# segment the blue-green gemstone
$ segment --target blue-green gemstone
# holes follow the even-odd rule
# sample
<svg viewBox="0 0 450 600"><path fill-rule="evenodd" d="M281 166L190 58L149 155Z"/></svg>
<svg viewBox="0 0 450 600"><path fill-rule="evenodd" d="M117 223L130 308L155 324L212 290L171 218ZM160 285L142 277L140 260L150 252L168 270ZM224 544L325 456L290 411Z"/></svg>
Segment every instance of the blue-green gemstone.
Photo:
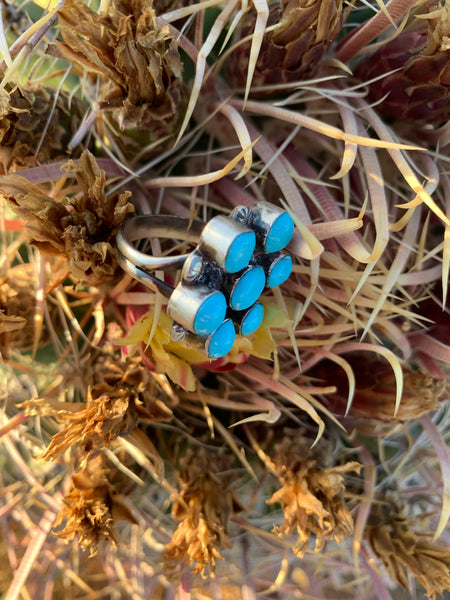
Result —
<svg viewBox="0 0 450 600"><path fill-rule="evenodd" d="M256 242L255 232L249 230L238 235L231 244L226 257L224 268L230 273L235 273L245 268L248 264L255 248Z"/></svg>
<svg viewBox="0 0 450 600"><path fill-rule="evenodd" d="M247 336L255 332L260 326L262 322L264 315L264 309L261 303L255 303L247 312L241 322L240 328L240 332L242 336Z"/></svg>
<svg viewBox="0 0 450 600"><path fill-rule="evenodd" d="M267 285L270 289L278 286L285 282L289 277L292 271L292 260L291 256L286 254L277 258L270 266L268 273L267 281Z"/></svg>
<svg viewBox="0 0 450 600"><path fill-rule="evenodd" d="M231 319L227 319L210 335L206 343L206 350L207 356L211 359L216 359L224 356L232 349L235 339L235 329Z"/></svg>
<svg viewBox="0 0 450 600"><path fill-rule="evenodd" d="M270 253L278 251L284 248L291 241L294 230L294 221L288 213L283 213L275 220L267 234L265 239L264 248L266 252Z"/></svg>
<svg viewBox="0 0 450 600"><path fill-rule="evenodd" d="M218 328L220 324L224 321L227 307L225 296L220 292L215 292L204 301L199 308L194 319L193 328L193 332L200 335L208 335Z"/></svg>
<svg viewBox="0 0 450 600"><path fill-rule="evenodd" d="M234 287L230 297L230 305L232 309L240 311L248 308L257 301L265 286L265 274L262 267L257 266L250 268L242 275Z"/></svg>

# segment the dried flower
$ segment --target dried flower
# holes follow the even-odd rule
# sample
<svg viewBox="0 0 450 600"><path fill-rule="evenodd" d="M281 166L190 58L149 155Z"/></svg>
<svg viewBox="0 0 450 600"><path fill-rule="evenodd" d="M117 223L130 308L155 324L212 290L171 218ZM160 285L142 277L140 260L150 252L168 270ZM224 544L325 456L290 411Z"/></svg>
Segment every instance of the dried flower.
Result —
<svg viewBox="0 0 450 600"><path fill-rule="evenodd" d="M17 348L23 351L31 347L35 328L34 319L36 300L33 279L33 266L27 263L10 268L5 276L0 276L0 354L4 360L10 360L10 348Z"/></svg>
<svg viewBox="0 0 450 600"><path fill-rule="evenodd" d="M3 177L0 183L0 192L6 196L12 209L25 220L29 242L39 248L42 253L61 257L67 261L59 277L62 281L70 272L73 277L91 285L99 285L112 280L118 265L115 257L112 241L125 216L135 208L128 202L130 192L107 196L105 190L106 182L105 173L98 167L94 158L89 152L85 151L78 162L69 161L66 166L66 171L75 175L81 193L59 202L43 193L40 188L19 175L11 175Z"/></svg>
<svg viewBox="0 0 450 600"><path fill-rule="evenodd" d="M89 463L89 468L72 476L71 487L64 497L64 506L58 515L55 525L56 526L67 520L63 529L55 534L69 543L77 536L80 547L84 550L89 550L91 556L95 555L104 541L116 542L114 534L114 526L117 519L126 520L132 523L136 522L122 495L110 484L107 477L109 471L104 469L102 463L102 456Z"/></svg>
<svg viewBox="0 0 450 600"><path fill-rule="evenodd" d="M179 498L174 501L172 512L172 517L180 522L163 556L168 568L185 561L187 565L195 564L193 572L205 576L207 569L214 576L216 560L223 558L220 550L231 546L227 531L227 525L230 515L241 508L230 491L226 491L226 479L220 472L229 467L229 460L223 456L215 456L203 449L198 451L188 450L183 459L179 477L182 489Z"/></svg>
<svg viewBox="0 0 450 600"><path fill-rule="evenodd" d="M373 102L383 99L377 108L384 117L396 120L420 120L424 122L445 122L450 113L450 1L435 3L434 10L429 6L429 14L422 15L426 20L415 18L412 28L399 34L395 39L383 45L373 54L362 62L356 73L358 77L365 81L384 75L369 86L369 99ZM428 32L425 26L428 22Z"/></svg>
<svg viewBox="0 0 450 600"><path fill-rule="evenodd" d="M59 14L59 21L64 42L58 42L58 47L65 58L78 67L100 76L102 88L101 108L113 111L121 129L133 127L152 131L155 139L164 136L162 132L168 125L172 126L179 118L177 107L181 99L182 91L181 74L182 68L175 41L170 36L168 27L158 27L151 0L140 0L133 2L126 0L113 0L108 13L97 14L79 0L68 0Z"/></svg>
<svg viewBox="0 0 450 600"><path fill-rule="evenodd" d="M402 364L403 380L403 391L400 404L396 412L396 390L395 375L391 367L386 361L374 360L368 353L362 353L350 356L347 360L355 377L355 392L350 409L348 413L350 417L384 421L391 423L408 421L412 419L416 419L430 411L440 407L439 398L444 391L445 384L436 378L417 370L413 370L406 365ZM348 379L342 369L333 363L327 361L314 369L311 374L317 377L322 378L336 386L337 392L326 395L333 407L333 412L342 414L347 410L348 392Z"/></svg>
<svg viewBox="0 0 450 600"><path fill-rule="evenodd" d="M30 400L24 404L30 414L51 415L64 425L63 429L53 437L42 457L48 460L54 460L71 448L81 452L81 466L83 467L104 449L109 447L117 437L131 435L141 419L152 422L170 421L172 414L171 410L158 397L162 393L152 376L142 364L140 358L130 359L125 362L115 360L106 353L100 356L95 365L92 382L92 386L88 388L85 403L62 403L57 401L42 399Z"/></svg>
<svg viewBox="0 0 450 600"><path fill-rule="evenodd" d="M258 95L258 86L292 82L314 77L325 53L341 29L343 21L342 0L282 0L282 2L269 5L271 9L268 25L277 25L264 39L256 66L253 81L256 94L251 90L251 95ZM242 45L231 59L229 72L232 81L239 83L238 76L243 82L248 68L248 45ZM254 30L254 13L250 13L240 35L244 37Z"/></svg>
<svg viewBox="0 0 450 600"><path fill-rule="evenodd" d="M366 532L366 536L375 555L384 565L392 579L397 582L404 588L411 592L408 575L411 571L425 589L427 597L435 600L437 593L440 597L446 591L450 589L450 551L448 547L439 546L429 541L429 534L421 533L414 531L414 524L417 520L410 519L404 514L402 505L390 493L378 498L373 504Z"/></svg>
<svg viewBox="0 0 450 600"><path fill-rule="evenodd" d="M23 167L35 166L53 160L63 160L67 158L69 140L81 121L83 114L83 107L81 101L74 97L70 97L65 91L59 91L57 95L53 88L31 83L9 91L6 87L0 90L0 174L11 173Z"/></svg>
<svg viewBox="0 0 450 600"><path fill-rule="evenodd" d="M353 471L359 473L361 466L358 462L349 462L343 465L330 467L323 466L325 462L324 456L310 450L311 441L296 435L296 437L285 437L276 447L276 454L273 459L273 465L283 487L276 491L267 502L268 504L281 503L284 515L283 525L274 527L274 532L285 535L291 535L295 529L299 537L292 550L300 557L306 552L311 536L315 537L315 552L319 552L327 540L333 539L340 543L353 532L353 520L349 511L345 506L343 496L344 489L343 474Z"/></svg>

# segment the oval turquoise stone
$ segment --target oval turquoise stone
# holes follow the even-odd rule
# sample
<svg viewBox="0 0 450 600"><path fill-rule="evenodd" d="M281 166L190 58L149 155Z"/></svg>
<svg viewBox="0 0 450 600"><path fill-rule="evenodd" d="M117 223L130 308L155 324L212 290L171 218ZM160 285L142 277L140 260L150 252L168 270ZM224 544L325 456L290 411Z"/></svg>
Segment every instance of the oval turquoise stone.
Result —
<svg viewBox="0 0 450 600"><path fill-rule="evenodd" d="M216 359L224 356L232 349L235 339L235 329L233 323L230 319L226 319L210 336L206 345L206 350L207 356L211 359Z"/></svg>
<svg viewBox="0 0 450 600"><path fill-rule="evenodd" d="M265 251L269 253L278 251L282 249L291 241L294 230L294 223L291 217L288 213L283 213L275 220L267 234L264 245Z"/></svg>
<svg viewBox="0 0 450 600"><path fill-rule="evenodd" d="M248 269L239 279L234 287L230 297L230 305L233 310L243 310L249 307L257 301L265 286L265 274L262 267L257 266Z"/></svg>
<svg viewBox="0 0 450 600"><path fill-rule="evenodd" d="M222 293L217 291L212 293L199 307L195 316L193 326L193 332L200 335L207 335L213 332L224 321L227 307L225 296Z"/></svg>
<svg viewBox="0 0 450 600"><path fill-rule="evenodd" d="M290 255L285 255L276 259L270 267L268 272L267 285L269 288L273 288L279 286L287 280L291 274L292 270L292 259Z"/></svg>
<svg viewBox="0 0 450 600"><path fill-rule="evenodd" d="M248 310L243 319L241 323L240 330L241 335L246 336L251 334L255 332L260 326L262 322L264 314L264 309L261 303L257 303Z"/></svg>
<svg viewBox="0 0 450 600"><path fill-rule="evenodd" d="M252 256L256 243L255 233L250 230L237 235L231 244L226 256L224 268L230 273L235 273L245 268L248 264Z"/></svg>

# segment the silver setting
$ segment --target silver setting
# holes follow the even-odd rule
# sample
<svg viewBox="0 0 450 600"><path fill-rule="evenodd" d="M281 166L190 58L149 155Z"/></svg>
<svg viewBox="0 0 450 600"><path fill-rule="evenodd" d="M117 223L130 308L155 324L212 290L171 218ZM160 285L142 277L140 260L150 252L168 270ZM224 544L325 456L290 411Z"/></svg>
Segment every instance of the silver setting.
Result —
<svg viewBox="0 0 450 600"><path fill-rule="evenodd" d="M264 250L267 237L275 221L282 215L286 213L285 210L266 201L258 201L253 210L253 221L252 226L255 232L258 244L261 250Z"/></svg>
<svg viewBox="0 0 450 600"><path fill-rule="evenodd" d="M241 205L234 208L229 217L244 225L249 226L253 219L253 212L251 208L245 205Z"/></svg>
<svg viewBox="0 0 450 600"><path fill-rule="evenodd" d="M198 280L201 276L204 269L204 260L201 254L195 251L186 259L182 271L181 276L184 281L188 283L193 283Z"/></svg>
<svg viewBox="0 0 450 600"><path fill-rule="evenodd" d="M194 286L185 285L184 283L179 283L170 296L167 306L167 313L172 319L194 333L206 335L215 330L218 326L205 327L200 332L195 322L204 303L211 298L223 296L221 292L202 285ZM225 310L224 312L222 322L225 315Z"/></svg>
<svg viewBox="0 0 450 600"><path fill-rule="evenodd" d="M172 341L177 342L181 342L185 339L188 332L188 330L179 323L178 323L174 321L172 324L170 332L170 337Z"/></svg>
<svg viewBox="0 0 450 600"><path fill-rule="evenodd" d="M230 250L233 244L240 235L250 233L255 234L249 228L223 215L219 215L210 220L205 226L201 235L199 242L199 250L204 253L213 261L226 270L226 265Z"/></svg>

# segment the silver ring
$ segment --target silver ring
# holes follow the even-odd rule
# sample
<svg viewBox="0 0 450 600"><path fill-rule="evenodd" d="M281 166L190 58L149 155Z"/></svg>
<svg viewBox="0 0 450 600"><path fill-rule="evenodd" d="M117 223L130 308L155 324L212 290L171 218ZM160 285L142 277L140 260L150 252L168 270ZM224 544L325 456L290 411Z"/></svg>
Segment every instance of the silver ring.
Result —
<svg viewBox="0 0 450 600"><path fill-rule="evenodd" d="M234 209L229 216L220 215L212 218L207 224L169 215L144 215L131 217L120 228L116 237L116 254L120 266L137 280L168 298L167 312L173 320L172 339L200 349L211 359L224 357L233 346L236 332L247 337L261 326L264 310L258 299L265 287L277 287L291 275L293 259L283 250L291 240L294 228L293 220L285 210L263 200L252 207L240 206ZM154 256L137 248L134 242L153 238L180 240L197 245L191 253L175 256ZM156 271L181 270L180 282L174 287L161 280L151 272Z"/></svg>

